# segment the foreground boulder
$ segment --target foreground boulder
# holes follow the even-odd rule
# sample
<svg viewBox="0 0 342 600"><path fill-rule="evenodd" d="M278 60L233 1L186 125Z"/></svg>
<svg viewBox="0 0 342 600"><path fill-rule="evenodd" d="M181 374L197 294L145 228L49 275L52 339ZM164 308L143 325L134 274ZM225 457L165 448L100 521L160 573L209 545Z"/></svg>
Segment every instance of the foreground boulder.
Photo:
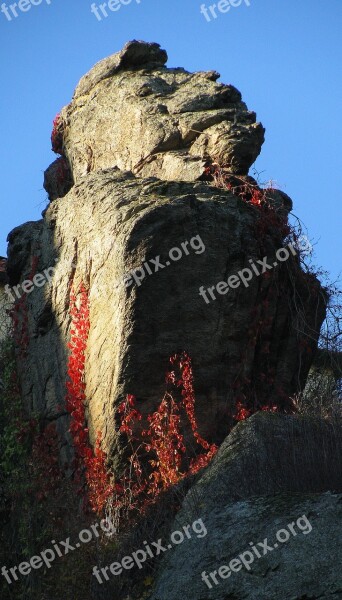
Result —
<svg viewBox="0 0 342 600"><path fill-rule="evenodd" d="M281 492L304 493L308 492L317 493L329 490L342 493L342 432L341 425L336 426L332 423L318 418L296 415L287 415L265 412L259 412L236 426L226 438L213 460L183 504L183 510L195 502L195 498L203 497L208 510L214 510L218 500L222 503L268 494L273 495ZM209 493L209 488L216 490L214 496Z"/></svg>
<svg viewBox="0 0 342 600"><path fill-rule="evenodd" d="M342 495L328 493L321 495L292 495L280 494L274 498L260 497L223 506L219 504L216 510L201 517L208 531L204 538L185 541L171 551L161 569L154 592L148 600L178 600L182 598L193 598L197 600L287 600L321 599L338 600L342 597L342 578L340 558L342 551L342 541L340 529L342 514ZM261 555L261 559L255 554L252 563L251 542ZM183 523L176 521L173 530L181 531ZM264 545L266 537L269 549L264 556ZM209 574L215 571L213 580ZM291 534L291 523L295 534ZM198 514L204 514L199 509Z"/></svg>
<svg viewBox="0 0 342 600"><path fill-rule="evenodd" d="M324 598L336 600L342 597L342 580L341 567L342 539L340 527L342 516L342 466L340 458L342 447L342 427L317 420L288 416L258 413L234 429L222 445L217 455L198 481L188 493L170 531L182 531L182 527L202 519L208 534L187 539L167 552L158 570L154 590L148 600L175 600L192 597L197 600L276 600L292 600ZM221 567L236 558L240 560L231 563L230 573ZM268 548L262 545L266 537L268 542ZM252 549L253 545L260 553L261 557ZM208 575L215 571L214 579Z"/></svg>

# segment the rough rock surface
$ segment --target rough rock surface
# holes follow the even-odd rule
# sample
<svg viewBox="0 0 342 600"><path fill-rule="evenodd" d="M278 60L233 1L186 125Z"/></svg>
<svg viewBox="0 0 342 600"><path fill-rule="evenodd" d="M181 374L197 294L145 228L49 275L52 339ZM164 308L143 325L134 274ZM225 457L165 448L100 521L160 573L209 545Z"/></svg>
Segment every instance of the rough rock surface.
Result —
<svg viewBox="0 0 342 600"><path fill-rule="evenodd" d="M330 490L342 493L342 429L321 419L312 417L264 412L259 412L235 426L220 447L210 466L206 469L194 488L190 491L183 505L183 512L190 511L196 502L204 500L207 511L214 511L218 503L223 505L227 502L268 494L273 495L280 492L305 493L318 493ZM210 489L216 490L214 496L209 493Z"/></svg>
<svg viewBox="0 0 342 600"><path fill-rule="evenodd" d="M157 45L134 41L128 43L122 51L98 63L80 82L76 89L73 101L60 112L60 128L63 141L63 152L69 161L75 182L91 171L98 171L108 168L117 167L124 171L130 170L141 177L155 176L163 180L175 180L194 181L202 176L205 164L211 160L225 166L233 173L245 175L259 154L264 140L264 130L261 124L256 122L256 114L248 110L238 90L232 86L215 82L219 75L215 72L190 73L181 68L169 69L164 66L167 59L166 52ZM56 175L50 171L46 176L45 186L48 191L55 186L48 181Z"/></svg>
<svg viewBox="0 0 342 600"><path fill-rule="evenodd" d="M305 279L296 256L250 282L249 287L241 286L207 304L199 294L199 288L213 286L249 265L251 259L274 258L275 250L284 246L284 236L274 227L257 236L261 212L228 190L222 190L200 181L205 163L217 161L231 173L247 177L248 169L259 153L264 132L234 87L216 83L217 72L195 73L165 68L166 54L158 45L131 41L121 52L97 64L80 82L71 104L61 112L63 152L70 168L63 188L56 162L45 173L45 184L53 200L40 221L17 228L9 235L8 272L12 286L28 278L34 260L38 258L37 273L56 267L48 272L52 284L34 288L27 297L30 339L26 357L20 357L23 392L28 407L49 419L59 417L60 429L67 430L67 418L61 409L65 393L67 348L70 325L69 302L70 284L85 284L89 292L91 326L87 352L86 373L88 415L91 434L101 429L105 451L116 446L115 409L126 393L135 394L145 415L155 408L164 391L164 376L169 356L181 349L187 350L193 361L197 401L197 416L202 435L221 443L230 427L238 393L246 395L245 385L254 386L249 396L258 408L264 403L285 405L285 398L303 388L325 311L323 295L315 278ZM124 286L122 277L133 269L140 268L147 260L152 270L139 285ZM268 192L277 212L287 215L292 203L285 193ZM169 260L170 251L195 238L205 245L205 252L188 246L181 259ZM163 268L155 264L158 256Z"/></svg>
<svg viewBox="0 0 342 600"><path fill-rule="evenodd" d="M170 531L180 530L197 519L202 518L208 533L205 537L186 540L166 553L157 573L154 591L149 600L177 600L181 598L193 598L199 600L297 600L325 598L335 600L342 598L342 578L341 569L342 539L340 527L342 515L342 465L340 460L342 444L342 431L324 422L308 418L258 413L251 418L235 427L222 445L217 455L188 493ZM312 532L305 534L295 528L297 534L252 563L250 572L244 568L224 579L217 577L220 583L209 589L200 576L203 571L209 574L250 548L250 543L262 542L267 536L269 545L276 543L275 533L305 514L312 526Z"/></svg>
<svg viewBox="0 0 342 600"><path fill-rule="evenodd" d="M48 194L50 201L64 197L71 188L73 184L73 179L68 160L63 156L61 156L52 163L44 173L44 187Z"/></svg>
<svg viewBox="0 0 342 600"><path fill-rule="evenodd" d="M342 515L342 495L326 493L322 495L292 495L280 494L274 497L260 497L231 504L218 505L215 511L204 513L201 507L198 511L209 533L204 538L188 540L169 551L157 580L156 589L148 600L178 600L182 598L192 598L196 600L338 600L342 599L342 579L341 564L342 542L340 526ZM267 539L270 546L276 544L276 533L305 515L312 527L312 532L305 534L300 531L285 543L281 543L266 555L254 561L249 571L243 567L223 580L216 573L218 585L212 584L211 590L200 577L203 570L208 575L231 561L250 548L251 541L254 545ZM179 519L173 524L173 530L179 530L190 522ZM262 547L256 546L263 553Z"/></svg>
<svg viewBox="0 0 342 600"><path fill-rule="evenodd" d="M9 272L13 285L28 276L32 256L39 256L38 273L56 264L51 284L33 290L28 297L31 336L28 355L22 367L24 392L29 407L50 414L58 404L63 404L66 376L66 345L70 323L68 310L70 285L73 276L76 287L82 280L89 290L91 328L88 346L86 376L91 429L103 431L106 449L114 443L114 408L128 392L136 395L143 411L150 412L160 399L164 389L164 376L169 356L179 349L186 348L193 360L197 397L198 419L204 434L221 442L226 435L235 405L233 386L242 363L244 376L252 378L255 364L263 360L260 344L263 337L250 341L246 354L248 332L255 322L258 307L265 296L270 298L270 321L264 335L271 348L271 362L276 378L270 389L270 402L279 400L278 387L286 394L295 393L300 380L304 381L310 364L300 364L296 321L292 320L293 294L289 265L273 270L271 278L255 277L248 288L234 290L207 305L199 294L200 285L207 287L245 267L248 259L261 256L252 230L258 211L231 194L201 183L193 184L138 180L131 175L111 170L93 174L74 186L67 196L50 204L42 221L25 225L10 234ZM199 235L206 251L197 254L193 249L180 260L147 276L141 284L127 287L122 283L125 273L160 255L161 264L166 265L169 250ZM317 315L314 310L306 314L307 324L318 331ZM285 282L290 293L272 293ZM270 257L275 243L269 238Z"/></svg>

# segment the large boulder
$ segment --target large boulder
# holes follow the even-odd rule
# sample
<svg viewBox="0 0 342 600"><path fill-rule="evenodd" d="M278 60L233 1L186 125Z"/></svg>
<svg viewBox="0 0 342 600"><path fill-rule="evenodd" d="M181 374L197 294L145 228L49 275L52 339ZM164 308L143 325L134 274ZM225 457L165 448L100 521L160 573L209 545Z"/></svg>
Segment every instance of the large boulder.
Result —
<svg viewBox="0 0 342 600"><path fill-rule="evenodd" d="M174 600L191 597L198 600L297 600L325 598L337 600L342 597L341 555L342 551L341 521L342 515L342 427L317 419L261 413L236 426L222 445L214 459L188 493L178 514L170 529L172 548L166 552L157 572L155 586L149 600ZM200 519L205 527L196 524L197 536L192 529L192 539L185 538L181 544L179 534L172 537L172 531L180 531ZM267 537L267 547L263 545Z"/></svg>
<svg viewBox="0 0 342 600"><path fill-rule="evenodd" d="M266 361L273 374L270 383L259 380L260 402L282 403L303 384L310 365L298 343L298 320L292 317L298 292L291 281L300 271L295 257L273 271L271 278L255 277L246 288L242 286L207 304L199 292L202 285L206 288L246 267L248 260L260 257L258 243L253 234L258 211L233 195L201 183L175 183L136 179L132 174L110 171L89 174L62 199L51 203L41 222L17 228L9 236L9 272L13 284L28 277L33 257L39 259L36 268L38 274L50 269L45 287L35 287L27 297L29 320L29 347L21 368L23 391L29 407L54 416L65 395L67 348L70 324L69 302L70 284L73 279L76 290L83 281L89 292L91 323L85 372L91 433L102 430L106 450L113 447L116 437L114 422L115 409L128 392L136 396L144 413L150 413L161 399L169 356L179 349L186 349L192 358L197 398L197 416L202 434L220 443L229 430L236 403L238 374L252 380L254 371L263 362L265 345L269 350ZM310 327L309 343L314 348L313 330L318 333L323 311L307 303L305 327ZM124 275L131 272L136 275L127 286L124 282ZM175 251L176 260L170 260L171 249L181 249L182 258ZM139 269L146 263L151 266L151 274L144 267L144 280ZM264 321L266 326L256 335L255 327ZM269 238L270 256L274 253L275 243ZM188 241L187 254L181 245ZM154 262L158 256L163 269Z"/></svg>
<svg viewBox="0 0 342 600"><path fill-rule="evenodd" d="M170 550L158 574L155 590L148 600L178 600L183 597L197 600L314 600L318 599L339 600L342 596L342 577L341 566L342 540L340 528L342 516L342 495L326 493L322 495L290 495L280 494L274 498L265 496L225 505L218 504L215 511L204 514L202 509L198 509L197 520L201 517L208 534L198 540L196 535ZM182 531L182 527L193 523L176 520L172 531ZM175 535L178 544L180 537Z"/></svg>
<svg viewBox="0 0 342 600"><path fill-rule="evenodd" d="M292 204L286 193L268 191L271 221L264 220L259 207L245 201L237 192L239 184L256 185L246 173L260 151L264 130L242 101L236 88L216 83L218 73L195 73L165 68L166 54L158 45L131 41L121 52L97 64L80 82L70 105L62 110L53 134L55 149L65 155L45 172L45 184L53 200L44 212L42 220L19 227L9 234L8 272L11 285L20 285L34 274L45 274L40 285L34 285L25 298L25 351L18 354L24 399L29 409L67 426L64 404L70 324L70 285L77 291L82 282L86 288L90 304L90 325L85 372L88 422L92 441L97 431L102 431L104 449L112 455L117 443L116 408L128 392L135 395L145 415L155 409L162 396L169 357L179 350L186 350L192 358L195 380L197 416L201 433L214 442L222 442L233 423L233 415L248 399L250 410L275 405L282 410L291 410L289 398L304 386L325 313L325 297L316 278L304 275L298 257L290 253L288 260L275 266L275 252L285 244L288 229L285 221ZM266 257L272 266L245 283L211 297L206 290ZM235 184L230 190L212 186L201 180L205 164L218 161Z"/></svg>
<svg viewBox="0 0 342 600"><path fill-rule="evenodd" d="M272 495L279 493L319 493L329 490L342 493L342 428L320 418L296 415L285 415L267 412L260 412L239 423L225 439L213 460L189 494L183 504L183 512L187 511L195 503L195 499L203 499L207 512L214 511L218 502L223 503L267 494ZM209 493L210 489L216 490L214 494Z"/></svg>

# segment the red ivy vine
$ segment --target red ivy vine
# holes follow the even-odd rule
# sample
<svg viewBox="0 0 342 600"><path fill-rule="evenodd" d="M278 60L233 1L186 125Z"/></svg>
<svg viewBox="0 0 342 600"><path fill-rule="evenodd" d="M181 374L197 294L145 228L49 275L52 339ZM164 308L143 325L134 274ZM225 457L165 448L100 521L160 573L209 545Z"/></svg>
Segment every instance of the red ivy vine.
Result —
<svg viewBox="0 0 342 600"><path fill-rule="evenodd" d="M208 443L199 434L194 409L195 401L191 360L185 352L172 357L170 361L174 368L166 374L166 384L174 390L166 392L156 411L147 417L148 426L140 432L140 437L133 433L133 429L143 417L136 407L135 398L129 394L118 410L121 420L120 431L126 434L130 452L127 469L119 480L112 484L110 474L106 468L106 454L102 451L100 433L93 451L90 445L85 410L85 354L90 325L89 316L89 297L85 287L82 283L77 293L72 284L70 294L70 306L71 324L69 348L67 392L66 397L66 409L71 417L70 432L73 439L75 455L74 463L75 479L86 487L87 499L92 510L101 512L110 498L117 511L140 509L154 501L160 492L177 483L187 475L205 467L217 451L217 447ZM182 428L182 416L187 416L195 443L204 450L197 456L189 458ZM147 455L150 468L149 473L143 471L141 458L142 454ZM178 391L179 399L175 399Z"/></svg>
<svg viewBox="0 0 342 600"><path fill-rule="evenodd" d="M71 175L68 161L67 161L66 157L62 156L57 159L56 163L56 180L59 187L62 187L68 184L71 184Z"/></svg>
<svg viewBox="0 0 342 600"><path fill-rule="evenodd" d="M35 496L38 501L46 500L52 491L58 489L61 483L62 478L64 474L59 464L59 454L60 450L59 437L55 423L49 423L41 432L37 433L38 425L37 421L34 428L32 446L29 464L35 488ZM34 424L33 419L29 423Z"/></svg>
<svg viewBox="0 0 342 600"><path fill-rule="evenodd" d="M101 449L101 435L98 433L94 451L90 446L89 439L89 432L86 421L85 408L85 380L84 376L85 366L85 354L90 327L89 314L89 300L86 288L82 283L77 294L71 285L70 300L70 308L71 322L70 341L68 345L70 352L67 371L68 379L66 386L67 390L66 397L66 409L71 415L70 433L73 439L75 455L74 464L76 481L87 486L87 499L92 510L101 512L108 497L112 492L106 468L106 455Z"/></svg>
<svg viewBox="0 0 342 600"><path fill-rule="evenodd" d="M58 113L53 121L53 127L51 135L52 150L57 154L64 155L63 146L63 122L60 115Z"/></svg>
<svg viewBox="0 0 342 600"><path fill-rule="evenodd" d="M137 407L135 396L129 395L120 405L118 411L121 418L120 431L126 435L129 452L129 465L122 477L115 486L114 508L118 511L125 510L128 514L134 509L144 510L149 504L154 502L161 492L176 484L190 474L194 474L209 463L217 451L217 446L204 440L199 433L195 413L195 398L191 360L186 351L171 357L170 362L173 368L166 375L167 390L156 411L147 416L147 427L136 433L137 425L143 418ZM191 456L185 434L185 416L191 429L193 439L202 450L198 455ZM149 473L141 467L143 455L150 466Z"/></svg>
<svg viewBox="0 0 342 600"><path fill-rule="evenodd" d="M256 222L255 228L256 238L259 242L261 246L260 250L264 252L263 241L266 235L277 234L283 239L291 235L294 239L296 235L294 230L289 224L286 216L278 213L270 203L268 193L274 189L273 187L262 189L255 183L226 172L218 164L214 163L204 169L203 179L211 181L214 186L229 190L235 195L239 197L245 202L255 207L259 210L259 217Z"/></svg>

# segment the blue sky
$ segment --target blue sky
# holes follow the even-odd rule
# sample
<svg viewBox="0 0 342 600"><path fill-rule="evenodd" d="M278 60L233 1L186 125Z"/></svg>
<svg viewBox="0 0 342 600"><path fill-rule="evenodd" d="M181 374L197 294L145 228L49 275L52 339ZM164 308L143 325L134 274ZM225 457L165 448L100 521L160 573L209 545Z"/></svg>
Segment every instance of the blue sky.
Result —
<svg viewBox="0 0 342 600"><path fill-rule="evenodd" d="M50 136L53 118L60 108L69 102L77 82L98 60L121 49L126 41L133 39L158 42L168 51L170 67L182 66L191 71L215 69L221 73L221 81L235 85L241 92L249 108L256 111L259 119L266 128L266 141L256 166L262 180L274 179L294 200L294 212L307 226L310 238L318 243L315 247L317 264L330 272L333 280L340 272L341 187L342 93L342 47L341 42L342 0L250 0L250 7L246 0L208 22L200 11L201 0L135 0L99 21L90 9L91 0L41 0L41 4L8 19L0 12L1 86L1 192L0 255L6 255L6 236L11 229L26 221L39 219L47 203L47 197L42 185L43 172L56 156L51 152ZM207 0L206 7L215 3Z"/></svg>

